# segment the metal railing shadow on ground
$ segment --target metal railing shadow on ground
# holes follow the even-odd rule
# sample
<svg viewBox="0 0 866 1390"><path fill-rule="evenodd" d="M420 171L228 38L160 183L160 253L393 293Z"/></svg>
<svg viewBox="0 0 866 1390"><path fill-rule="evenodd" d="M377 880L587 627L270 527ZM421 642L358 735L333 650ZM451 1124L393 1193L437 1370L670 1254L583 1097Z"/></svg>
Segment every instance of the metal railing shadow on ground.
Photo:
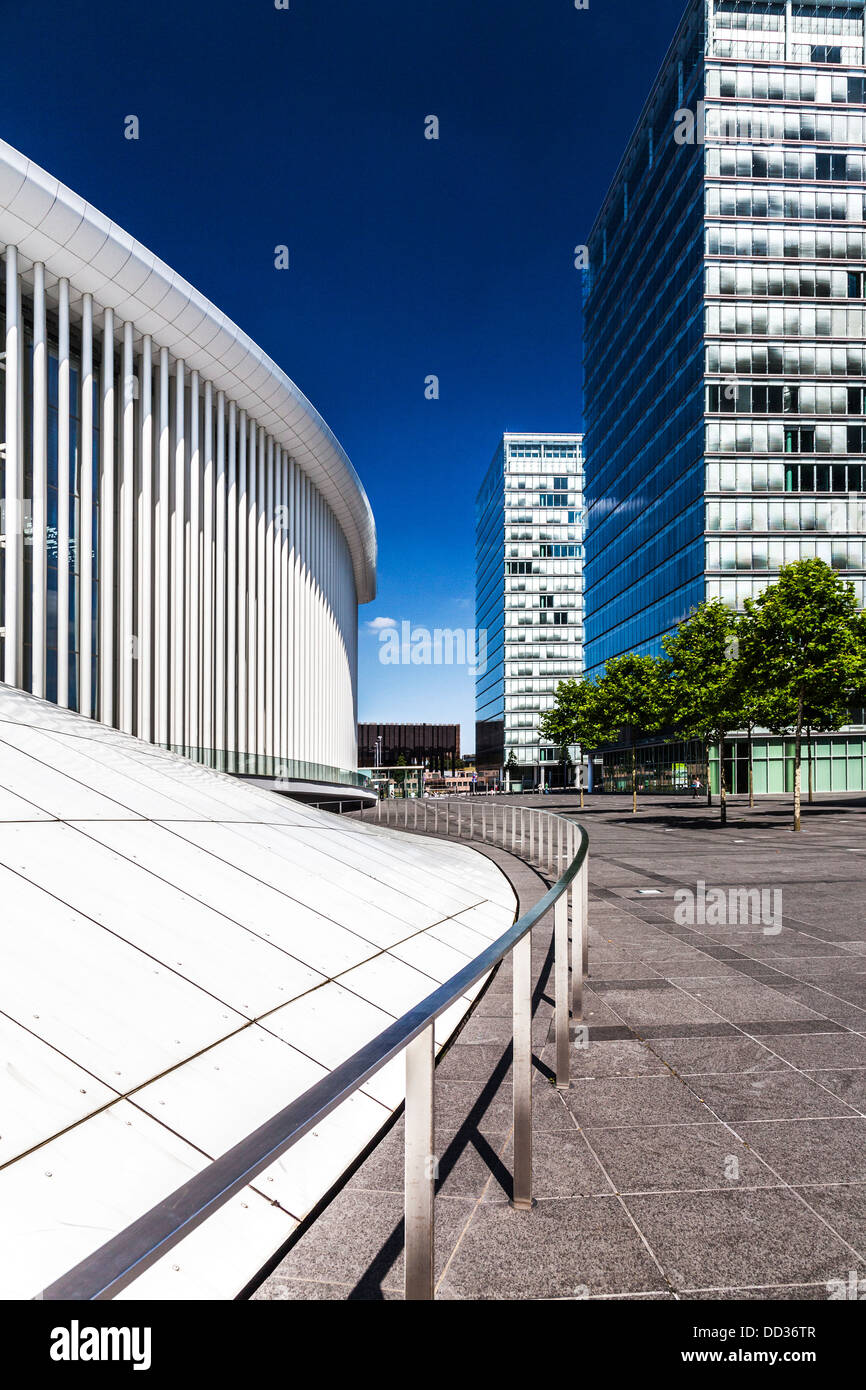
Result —
<svg viewBox="0 0 866 1390"><path fill-rule="evenodd" d="M531 931L554 911L556 1087L566 1090L570 1083L570 1019L581 1020L587 960L588 835L584 828L558 814L535 808L410 800L380 803L358 816L399 829L436 833L498 846L557 877L545 895L494 942L447 981L317 1083L157 1205L47 1287L39 1297L46 1300L108 1300L123 1290L326 1118L400 1052L406 1053L405 1152L405 1299L426 1300L434 1298L435 1080L434 1021L510 954L513 968L513 1097L514 1159L512 1206L519 1210L532 1209L532 1016Z"/></svg>

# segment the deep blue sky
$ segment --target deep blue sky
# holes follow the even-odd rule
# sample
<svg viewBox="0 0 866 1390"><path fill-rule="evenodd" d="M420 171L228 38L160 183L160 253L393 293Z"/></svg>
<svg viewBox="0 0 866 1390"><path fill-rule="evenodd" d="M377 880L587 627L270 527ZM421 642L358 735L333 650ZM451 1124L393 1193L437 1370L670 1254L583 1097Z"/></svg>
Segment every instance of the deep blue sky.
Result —
<svg viewBox="0 0 866 1390"><path fill-rule="evenodd" d="M474 499L502 430L561 430L581 428L579 278L571 249L585 238L682 11L684 0L590 0L590 9L577 12L571 0L292 0L288 13L267 0L152 0L135 6L111 0L4 6L0 134L110 216L204 292L283 366L324 415L347 449L370 495L380 532L379 598L361 611L360 718L373 720L463 722L464 748L474 749L473 689L468 673L455 668L384 667L368 620L385 616L430 628L470 628L474 622ZM291 270L273 269L273 247L290 246ZM124 116L140 117L140 141L123 139ZM441 118L439 142L423 138L427 114ZM440 400L423 398L427 374L440 377Z"/></svg>

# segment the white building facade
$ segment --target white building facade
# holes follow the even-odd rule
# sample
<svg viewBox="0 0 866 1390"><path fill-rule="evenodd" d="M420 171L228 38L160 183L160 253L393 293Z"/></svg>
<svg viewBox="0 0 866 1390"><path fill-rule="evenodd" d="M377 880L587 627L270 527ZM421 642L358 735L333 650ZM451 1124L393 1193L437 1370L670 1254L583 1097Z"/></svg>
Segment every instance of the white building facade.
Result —
<svg viewBox="0 0 866 1390"><path fill-rule="evenodd" d="M203 296L122 230L11 147L0 141L0 225L3 356L0 552L0 672L3 682L228 771L318 777L357 767L357 605L376 596L376 532L370 504L349 459L317 411L273 361Z"/></svg>
<svg viewBox="0 0 866 1390"><path fill-rule="evenodd" d="M539 737L539 716L553 705L557 685L563 680L579 678L583 671L583 458L581 434L506 434L502 438L478 496L476 520L476 626L486 634L487 665L476 677L476 757L479 769L502 770L507 782L521 781L524 786L574 784L575 772L563 759L563 751ZM568 758L574 763L579 750L570 748Z"/></svg>

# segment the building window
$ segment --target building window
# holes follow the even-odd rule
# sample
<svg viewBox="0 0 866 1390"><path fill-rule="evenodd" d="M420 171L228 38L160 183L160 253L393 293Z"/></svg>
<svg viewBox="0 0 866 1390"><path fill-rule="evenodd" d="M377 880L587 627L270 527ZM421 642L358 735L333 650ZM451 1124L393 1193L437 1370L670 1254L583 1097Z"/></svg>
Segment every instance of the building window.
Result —
<svg viewBox="0 0 866 1390"><path fill-rule="evenodd" d="M841 48L838 46L812 45L810 51L810 61L814 62L839 64L841 61Z"/></svg>

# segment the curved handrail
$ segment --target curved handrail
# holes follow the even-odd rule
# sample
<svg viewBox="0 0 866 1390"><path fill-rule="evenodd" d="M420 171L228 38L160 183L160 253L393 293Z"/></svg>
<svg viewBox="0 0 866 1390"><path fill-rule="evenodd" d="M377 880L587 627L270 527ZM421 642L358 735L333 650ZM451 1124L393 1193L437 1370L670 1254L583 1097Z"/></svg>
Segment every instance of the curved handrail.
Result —
<svg viewBox="0 0 866 1390"><path fill-rule="evenodd" d="M45 1300L105 1300L114 1297L226 1203L352 1095L400 1052L410 1047L424 1032L429 1032L432 1067L432 1032L436 1019L521 943L552 907L567 907L563 897L585 865L590 841L586 829L554 813L534 808L528 813L563 822L571 834L577 833L579 846L569 865L544 896L481 954L331 1072L162 1201L44 1289L39 1297ZM517 1001L515 995L515 1029L517 1022ZM410 1262L407 1248L407 1281ZM432 1259L432 1223L430 1237Z"/></svg>

